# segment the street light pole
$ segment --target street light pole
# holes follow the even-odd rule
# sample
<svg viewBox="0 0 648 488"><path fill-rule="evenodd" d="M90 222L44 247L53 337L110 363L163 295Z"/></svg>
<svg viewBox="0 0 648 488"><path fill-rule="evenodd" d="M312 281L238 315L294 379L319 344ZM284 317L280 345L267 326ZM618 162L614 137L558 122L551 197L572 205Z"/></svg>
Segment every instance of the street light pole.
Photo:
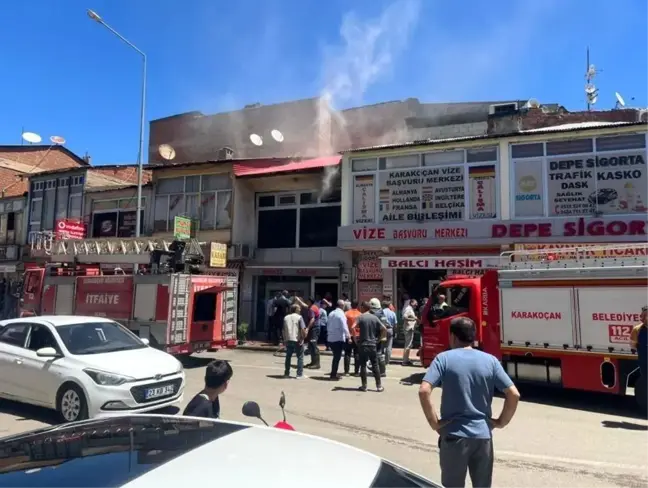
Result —
<svg viewBox="0 0 648 488"><path fill-rule="evenodd" d="M139 145L137 161L138 168L137 197L136 228L135 233L136 237L140 237L142 226L141 218L142 209L143 163L145 119L146 97L147 59L147 55L109 25L95 12L88 9L87 13L90 18L105 27L122 41L134 50L141 56L143 61L142 76L141 99L140 127L139 138Z"/></svg>

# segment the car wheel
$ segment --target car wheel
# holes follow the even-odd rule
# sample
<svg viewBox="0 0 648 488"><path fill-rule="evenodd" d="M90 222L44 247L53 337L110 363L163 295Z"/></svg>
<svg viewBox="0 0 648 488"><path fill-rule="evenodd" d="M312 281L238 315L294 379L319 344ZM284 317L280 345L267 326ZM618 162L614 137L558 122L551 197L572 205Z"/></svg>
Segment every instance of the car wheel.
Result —
<svg viewBox="0 0 648 488"><path fill-rule="evenodd" d="M84 394L80 387L72 383L68 383L63 385L59 391L57 402L57 409L61 416L64 422L72 422L88 419L88 413L87 402Z"/></svg>

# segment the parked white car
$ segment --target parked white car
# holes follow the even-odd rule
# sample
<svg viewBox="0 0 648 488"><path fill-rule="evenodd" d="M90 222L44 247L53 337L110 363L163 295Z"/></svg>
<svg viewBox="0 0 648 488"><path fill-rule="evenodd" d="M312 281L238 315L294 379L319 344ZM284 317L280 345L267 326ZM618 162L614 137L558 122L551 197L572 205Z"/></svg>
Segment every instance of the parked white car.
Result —
<svg viewBox="0 0 648 488"><path fill-rule="evenodd" d="M153 348L122 325L111 320L97 317L69 316L40 316L0 321L0 397L54 409L68 422L98 417L114 416L160 409L182 402L185 374L181 363L171 355Z"/></svg>

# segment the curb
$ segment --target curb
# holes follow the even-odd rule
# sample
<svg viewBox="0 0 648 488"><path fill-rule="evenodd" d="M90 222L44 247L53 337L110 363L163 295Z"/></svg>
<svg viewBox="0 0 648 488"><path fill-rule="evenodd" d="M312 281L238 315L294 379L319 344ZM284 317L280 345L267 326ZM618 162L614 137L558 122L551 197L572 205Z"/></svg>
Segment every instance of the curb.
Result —
<svg viewBox="0 0 648 488"><path fill-rule="evenodd" d="M235 350L240 350L260 352L275 353L280 349L274 346L268 346L246 345L237 345ZM396 358L392 357L389 364L402 364L402 358ZM333 355L331 351L322 351L321 349L320 354L323 356L331 356ZM422 367L419 360L412 360L413 366L416 367Z"/></svg>

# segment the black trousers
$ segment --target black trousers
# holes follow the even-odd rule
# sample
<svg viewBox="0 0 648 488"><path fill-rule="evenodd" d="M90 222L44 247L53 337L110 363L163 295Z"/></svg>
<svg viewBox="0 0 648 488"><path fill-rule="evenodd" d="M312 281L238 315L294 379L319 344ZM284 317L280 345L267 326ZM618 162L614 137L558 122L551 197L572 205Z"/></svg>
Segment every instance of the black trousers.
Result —
<svg viewBox="0 0 648 488"><path fill-rule="evenodd" d="M345 343L341 341L337 342L333 342L329 343L331 349L333 353L332 366L330 376L332 379L337 378L338 371L339 365L342 355L344 349Z"/></svg>
<svg viewBox="0 0 648 488"><path fill-rule="evenodd" d="M320 352L317 344L320 330L319 327L313 327L310 331L307 338L307 345L311 358L309 366L320 368Z"/></svg>
<svg viewBox="0 0 648 488"><path fill-rule="evenodd" d="M490 488L492 484L492 477L494 460L492 439L469 438L453 436L442 436L438 439L441 474L441 484L447 488L461 488L465 487L466 474L469 473L473 488Z"/></svg>
<svg viewBox="0 0 648 488"><path fill-rule="evenodd" d="M357 374L359 373L360 364L359 359L359 351L355 339L350 342L345 344L344 353L344 371L346 375L350 373L351 358L354 357L354 373Z"/></svg>
<svg viewBox="0 0 648 488"><path fill-rule="evenodd" d="M372 371L376 384L377 389L381 387L381 382L380 369L378 361L376 346L366 346L360 345L359 348L360 370L360 374L363 387L367 388L367 362L371 362Z"/></svg>

